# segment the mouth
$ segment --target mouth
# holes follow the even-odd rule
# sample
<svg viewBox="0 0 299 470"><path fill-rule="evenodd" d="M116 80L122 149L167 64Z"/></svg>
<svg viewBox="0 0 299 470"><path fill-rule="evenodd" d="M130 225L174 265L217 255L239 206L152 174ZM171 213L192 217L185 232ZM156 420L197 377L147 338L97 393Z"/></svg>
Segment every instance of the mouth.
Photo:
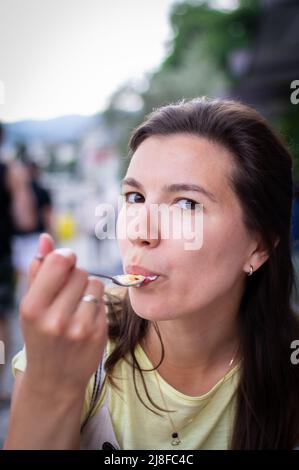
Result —
<svg viewBox="0 0 299 470"><path fill-rule="evenodd" d="M144 281L140 285L135 287L141 287L151 283L157 280L160 276L160 274L149 270L143 267L135 265L129 265L125 267L125 272L129 274L136 275L141 275L145 277Z"/></svg>

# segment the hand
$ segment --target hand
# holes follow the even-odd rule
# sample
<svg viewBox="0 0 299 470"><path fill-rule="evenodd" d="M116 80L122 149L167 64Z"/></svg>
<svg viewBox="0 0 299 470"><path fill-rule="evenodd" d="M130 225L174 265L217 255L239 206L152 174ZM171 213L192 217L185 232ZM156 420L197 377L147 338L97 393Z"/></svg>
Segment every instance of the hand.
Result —
<svg viewBox="0 0 299 470"><path fill-rule="evenodd" d="M27 361L26 378L43 392L48 393L59 388L63 390L84 393L88 381L96 369L102 357L107 339L107 327L105 306L102 300L104 288L103 283L96 278L89 278L87 272L82 269L76 268L76 255L69 250L53 250L54 246L53 239L49 235L45 234L40 237L39 255L45 258L41 260L35 259L31 264L29 274L29 289L21 303L20 312L21 324L26 346ZM93 294L99 301L99 305L82 301L82 295Z"/></svg>

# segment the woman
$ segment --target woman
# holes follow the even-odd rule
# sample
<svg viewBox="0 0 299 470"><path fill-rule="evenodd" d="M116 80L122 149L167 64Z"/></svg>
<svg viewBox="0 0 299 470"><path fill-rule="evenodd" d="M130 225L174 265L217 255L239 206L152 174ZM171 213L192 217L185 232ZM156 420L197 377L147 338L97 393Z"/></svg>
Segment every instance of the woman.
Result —
<svg viewBox="0 0 299 470"><path fill-rule="evenodd" d="M74 253L53 251L52 240L44 236L41 240L40 253L43 257L32 262L31 285L20 310L27 355L27 369L23 352L15 358L16 381L6 448L75 448L84 447L118 446L123 449L209 449L293 449L299 442L299 368L291 359L293 341L299 338L299 322L289 304L294 280L290 249L290 223L292 199L292 160L280 140L256 111L234 101L198 99L163 107L155 111L134 131L130 143L132 156L123 185L125 203L118 217L118 233L129 225L126 209L137 208L139 232L137 237L128 230L126 236L119 239L124 271L136 274L157 274L156 280L140 288L130 287L124 295L121 289L110 297L107 336L105 307L82 301L82 295L91 294L98 299L103 299L103 285L76 267ZM202 243L195 249L186 249L184 237L161 237L162 221L154 221L150 211L153 206L163 204L172 209L173 220L186 213L194 227L199 217L202 222ZM97 379L105 361L105 378ZM100 394L95 394L98 382L101 386ZM99 361L102 365L94 376Z"/></svg>

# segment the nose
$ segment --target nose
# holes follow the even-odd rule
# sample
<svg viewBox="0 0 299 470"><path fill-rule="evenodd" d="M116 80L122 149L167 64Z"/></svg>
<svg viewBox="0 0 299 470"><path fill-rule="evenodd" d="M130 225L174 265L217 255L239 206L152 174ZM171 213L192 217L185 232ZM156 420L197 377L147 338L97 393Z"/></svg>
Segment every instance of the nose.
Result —
<svg viewBox="0 0 299 470"><path fill-rule="evenodd" d="M152 248L156 247L160 242L160 232L158 219L157 215L153 209L150 205L142 204L135 210L135 214L132 219L128 221L127 230L128 238L132 244L142 246L148 246ZM134 208L136 209L136 204Z"/></svg>

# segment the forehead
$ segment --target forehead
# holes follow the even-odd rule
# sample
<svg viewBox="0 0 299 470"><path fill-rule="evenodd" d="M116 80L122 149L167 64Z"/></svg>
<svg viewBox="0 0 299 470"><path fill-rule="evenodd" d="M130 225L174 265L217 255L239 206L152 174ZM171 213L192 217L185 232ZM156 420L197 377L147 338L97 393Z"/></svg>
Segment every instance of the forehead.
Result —
<svg viewBox="0 0 299 470"><path fill-rule="evenodd" d="M200 137L188 134L176 134L169 136L153 136L148 138L141 144L133 155L126 176L136 178L145 188L158 188L166 184L181 183L201 184L221 199L227 192L232 193L229 183L229 177L233 169L234 165L232 156L223 146Z"/></svg>

